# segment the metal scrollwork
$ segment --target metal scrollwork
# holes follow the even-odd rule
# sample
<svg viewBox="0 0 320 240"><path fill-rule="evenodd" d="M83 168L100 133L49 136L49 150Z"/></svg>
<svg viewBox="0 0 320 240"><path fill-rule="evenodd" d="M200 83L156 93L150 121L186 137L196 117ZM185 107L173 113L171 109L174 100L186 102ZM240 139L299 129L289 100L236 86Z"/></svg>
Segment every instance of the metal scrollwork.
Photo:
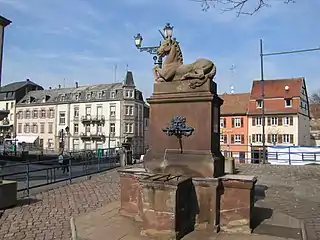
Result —
<svg viewBox="0 0 320 240"><path fill-rule="evenodd" d="M161 130L168 136L176 136L179 140L180 145L181 153L183 152L182 148L182 144L181 139L183 136L188 137L192 135L195 129L186 125L186 118L181 116L174 116L171 121L169 126Z"/></svg>

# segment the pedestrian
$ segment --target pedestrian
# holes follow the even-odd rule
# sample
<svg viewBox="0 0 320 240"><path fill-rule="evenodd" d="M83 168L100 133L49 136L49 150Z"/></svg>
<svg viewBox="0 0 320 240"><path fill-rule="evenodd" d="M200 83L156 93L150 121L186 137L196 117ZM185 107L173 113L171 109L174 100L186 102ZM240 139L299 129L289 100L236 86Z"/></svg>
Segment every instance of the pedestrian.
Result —
<svg viewBox="0 0 320 240"><path fill-rule="evenodd" d="M60 166L60 167L63 171L63 163L64 157L63 156L63 152L61 152L58 157L58 162Z"/></svg>
<svg viewBox="0 0 320 240"><path fill-rule="evenodd" d="M67 156L63 158L63 173L65 173L65 172L69 173L69 164L70 158L71 157Z"/></svg>

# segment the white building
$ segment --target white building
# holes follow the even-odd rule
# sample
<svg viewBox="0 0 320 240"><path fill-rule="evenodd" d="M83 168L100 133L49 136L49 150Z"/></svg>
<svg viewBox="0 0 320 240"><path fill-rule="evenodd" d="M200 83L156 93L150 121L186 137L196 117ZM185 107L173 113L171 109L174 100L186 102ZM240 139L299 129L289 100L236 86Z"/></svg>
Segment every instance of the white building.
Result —
<svg viewBox="0 0 320 240"><path fill-rule="evenodd" d="M310 120L308 96L304 78L294 78L292 79L268 80L264 81L265 103L265 127L266 145L299 146L310 146ZM249 141L251 145L261 148L262 144L262 116L261 81L254 81L252 86L250 100L248 110L248 127Z"/></svg>
<svg viewBox="0 0 320 240"><path fill-rule="evenodd" d="M33 130L32 134L38 134L43 147L57 151L63 149L69 151L76 151L84 149L117 148L127 139L131 139L132 143L132 149L134 154L142 154L144 151L144 128L143 124L144 114L143 108L144 104L142 93L136 89L133 78L132 72L128 71L122 83L92 85L88 86L79 86L77 82L75 88L61 88L30 92L17 104L17 110L21 112L40 110L45 108L48 112L51 108L54 113L54 118L45 118L44 135L37 130ZM35 119L18 118L18 125L26 127L29 124L34 124L38 122L38 126L42 123Z"/></svg>

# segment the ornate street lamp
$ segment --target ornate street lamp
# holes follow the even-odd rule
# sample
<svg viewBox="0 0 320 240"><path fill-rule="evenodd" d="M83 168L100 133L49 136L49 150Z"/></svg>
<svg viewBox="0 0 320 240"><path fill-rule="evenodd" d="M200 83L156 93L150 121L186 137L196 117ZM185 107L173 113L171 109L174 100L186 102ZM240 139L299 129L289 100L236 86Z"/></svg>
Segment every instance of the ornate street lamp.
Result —
<svg viewBox="0 0 320 240"><path fill-rule="evenodd" d="M140 33L138 33L134 38L135 42L135 46L141 51L139 52L147 52L151 54L156 56L153 56L154 64L155 64L159 65L160 69L162 66L162 57L158 57L157 55L157 51L161 45L161 40L159 46L143 47L142 48L142 43L143 39ZM164 28L162 33L162 31L160 30L158 30L161 35L163 39L170 38L172 37L173 31L173 27L169 24L171 23L167 23Z"/></svg>

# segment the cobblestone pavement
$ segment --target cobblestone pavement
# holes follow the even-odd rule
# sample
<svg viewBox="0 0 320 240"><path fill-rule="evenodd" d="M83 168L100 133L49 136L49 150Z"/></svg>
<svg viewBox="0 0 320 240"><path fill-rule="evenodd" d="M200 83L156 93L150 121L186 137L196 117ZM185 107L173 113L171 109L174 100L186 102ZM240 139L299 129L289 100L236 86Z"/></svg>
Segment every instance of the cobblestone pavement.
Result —
<svg viewBox="0 0 320 240"><path fill-rule="evenodd" d="M274 210L304 221L307 235L309 240L320 240L320 166L285 166L263 165L252 165L236 165L240 171L240 174L245 174L256 175L258 178L258 185L264 185L268 187L265 198L257 202L256 205L266 208L270 208Z"/></svg>
<svg viewBox="0 0 320 240"><path fill-rule="evenodd" d="M50 239L69 240L71 236L70 221L70 217L91 211L98 208L119 198L120 189L119 188L119 177L116 169L93 176L90 180L86 180L63 186L34 195L31 200L30 204L22 202L20 206L5 210L0 219L0 240L35 240Z"/></svg>
<svg viewBox="0 0 320 240"><path fill-rule="evenodd" d="M119 187L119 177L116 170L113 170L92 176L92 180L86 180L68 185L58 187L52 190L42 192L33 196L30 204L24 203L19 206L7 210L1 215L0 211L0 240L17 240L21 239L30 240L54 239L65 240L70 239L71 235L70 222L70 217L89 212L105 205L115 200L119 199L120 188ZM253 165L250 164L246 165L237 165L241 174L258 175L258 184L267 186L266 196L263 200L258 201L256 205L267 208L271 208L279 212L282 212L296 218L305 220L307 233L310 240L315 240L320 239L320 166L287 166Z"/></svg>

